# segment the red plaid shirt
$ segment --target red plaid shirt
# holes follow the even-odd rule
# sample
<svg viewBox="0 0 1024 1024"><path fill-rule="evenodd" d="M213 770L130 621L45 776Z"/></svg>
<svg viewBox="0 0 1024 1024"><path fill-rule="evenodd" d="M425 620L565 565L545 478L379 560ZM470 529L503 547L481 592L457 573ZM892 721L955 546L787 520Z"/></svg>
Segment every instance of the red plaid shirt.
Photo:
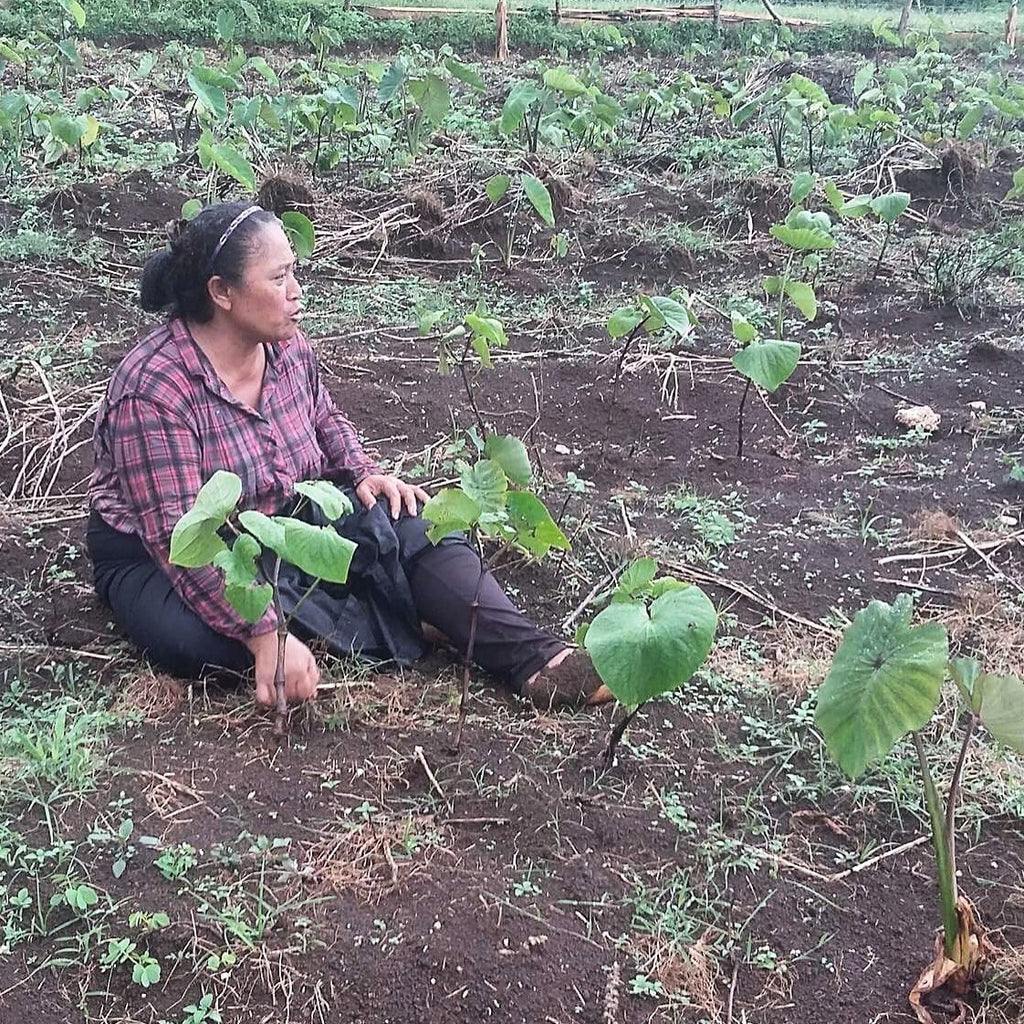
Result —
<svg viewBox="0 0 1024 1024"><path fill-rule="evenodd" d="M320 378L313 348L300 331L289 342L265 347L267 359L259 412L233 398L180 318L150 332L123 360L111 380L94 428L95 468L90 483L90 504L112 528L139 536L154 559L170 577L178 594L212 629L239 640L271 630L276 623L272 608L256 625L245 622L225 600L223 576L216 568L183 569L168 562L171 533L177 520L191 506L202 484L219 468L236 473L243 483L240 506L274 514L291 498L295 481L321 478L352 486L380 468L364 453L353 425L335 406Z"/></svg>

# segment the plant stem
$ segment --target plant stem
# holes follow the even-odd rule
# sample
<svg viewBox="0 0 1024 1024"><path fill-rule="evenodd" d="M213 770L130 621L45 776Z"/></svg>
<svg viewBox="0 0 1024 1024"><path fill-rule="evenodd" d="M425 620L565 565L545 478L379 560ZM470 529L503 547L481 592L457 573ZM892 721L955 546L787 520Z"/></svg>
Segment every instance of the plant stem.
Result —
<svg viewBox="0 0 1024 1024"><path fill-rule="evenodd" d="M948 823L943 812L941 800L928 764L923 741L919 732L915 730L912 734L924 784L925 797L931 826L933 845L936 858L937 880L939 891L944 938L944 949L947 956L953 953L958 932L958 918L956 910L958 895L954 862L951 857Z"/></svg>
<svg viewBox="0 0 1024 1024"><path fill-rule="evenodd" d="M623 717L610 732L601 758L603 770L607 771L613 766L616 749L628 726L646 702L643 702Z"/></svg>
<svg viewBox="0 0 1024 1024"><path fill-rule="evenodd" d="M277 637L278 643L274 682L276 699L275 716L272 734L276 741L282 740L285 734L287 717L287 702L284 669L286 643L288 635L287 623L279 595L279 579L282 560L279 555L275 562L273 585L273 598L277 620Z"/></svg>
<svg viewBox="0 0 1024 1024"><path fill-rule="evenodd" d="M467 396L482 438L486 441L487 431L476 401L468 376L467 367L467 359L472 341L471 333L467 338L459 364L460 373Z"/></svg>
<svg viewBox="0 0 1024 1024"><path fill-rule="evenodd" d="M969 748L978 719L972 712L968 722L958 759L950 781L945 810L946 844L947 853L954 882L954 906L956 901L956 850L955 819L956 809L959 798L961 779Z"/></svg>
<svg viewBox="0 0 1024 1024"><path fill-rule="evenodd" d="M464 656L462 683L458 720L452 743L454 753L459 751L468 708L469 685L478 619L479 599L485 574L489 569L511 545L511 541L506 541L486 563L482 560L477 583L470 609L470 626L466 650Z"/></svg>
<svg viewBox="0 0 1024 1024"><path fill-rule="evenodd" d="M622 367L629 350L635 339L643 329L646 318L645 316L629 333L620 351L612 381L612 388L611 401L602 444L602 456L606 445L611 422L617 403L617 394L621 378Z"/></svg>
<svg viewBox="0 0 1024 1024"><path fill-rule="evenodd" d="M738 434L737 457L742 459L743 453L743 432L744 410L748 395L752 385L752 380L748 378L745 386L738 412Z"/></svg>
<svg viewBox="0 0 1024 1024"><path fill-rule="evenodd" d="M873 273L872 280L876 280L881 267L882 263L889 241L892 225L887 222L883 240Z"/></svg>

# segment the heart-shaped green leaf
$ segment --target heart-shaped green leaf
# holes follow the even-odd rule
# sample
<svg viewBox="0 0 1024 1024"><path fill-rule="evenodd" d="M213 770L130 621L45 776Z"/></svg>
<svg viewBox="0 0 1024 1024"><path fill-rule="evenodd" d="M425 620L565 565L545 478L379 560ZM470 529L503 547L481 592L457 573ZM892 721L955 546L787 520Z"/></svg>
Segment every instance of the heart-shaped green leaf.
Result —
<svg viewBox="0 0 1024 1024"><path fill-rule="evenodd" d="M937 623L911 626L913 603L907 595L902 595L891 605L874 601L857 614L844 636L827 677L819 691L815 720L831 755L850 778L860 775L867 765L884 757L899 738L926 725L934 712L948 663L948 641L945 629Z"/></svg>
<svg viewBox="0 0 1024 1024"><path fill-rule="evenodd" d="M596 616L586 633L585 643L598 673L621 704L636 706L657 695L677 688L689 680L706 658L712 645L717 624L717 614L711 602L697 586L688 586L683 589L674 590L657 599L647 608L642 601L611 604Z"/></svg>
<svg viewBox="0 0 1024 1024"><path fill-rule="evenodd" d="M421 517L432 524L427 533L428 540L433 544L437 544L441 539L451 533L469 531L480 520L481 510L480 505L458 488L446 488L431 497L422 510Z"/></svg>
<svg viewBox="0 0 1024 1024"><path fill-rule="evenodd" d="M294 486L294 490L316 504L328 519L333 521L353 512L352 503L346 494L330 481L320 480L298 481Z"/></svg>
<svg viewBox="0 0 1024 1024"><path fill-rule="evenodd" d="M755 340L734 354L732 362L737 371L769 392L774 392L793 372L799 361L801 350L797 343L777 340Z"/></svg>
<svg viewBox="0 0 1024 1024"><path fill-rule="evenodd" d="M567 538L551 517L547 509L541 501L531 493L522 491L512 491L507 496L508 522L515 532L515 543L532 555L543 558L552 548L568 550L570 546Z"/></svg>
<svg viewBox="0 0 1024 1024"><path fill-rule="evenodd" d="M518 486L528 487L532 478L532 469L526 448L521 440L513 436L490 435L485 442L484 455L498 463L508 479Z"/></svg>
<svg viewBox="0 0 1024 1024"><path fill-rule="evenodd" d="M986 675L979 676L975 684L975 693L979 695L979 716L986 729L997 741L1019 752L1024 753L1024 681L1015 676Z"/></svg>

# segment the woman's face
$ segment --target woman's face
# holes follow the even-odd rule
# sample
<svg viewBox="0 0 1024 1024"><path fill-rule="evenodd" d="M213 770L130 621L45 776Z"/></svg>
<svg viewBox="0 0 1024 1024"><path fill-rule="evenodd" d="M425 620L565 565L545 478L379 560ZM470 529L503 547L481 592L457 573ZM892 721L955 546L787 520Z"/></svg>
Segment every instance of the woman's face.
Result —
<svg viewBox="0 0 1024 1024"><path fill-rule="evenodd" d="M288 239L279 222L263 225L253 240L241 280L235 285L225 285L225 294L230 300L226 313L240 332L249 335L254 342L281 342L294 336L302 316L301 302L302 290L295 277L296 258Z"/></svg>

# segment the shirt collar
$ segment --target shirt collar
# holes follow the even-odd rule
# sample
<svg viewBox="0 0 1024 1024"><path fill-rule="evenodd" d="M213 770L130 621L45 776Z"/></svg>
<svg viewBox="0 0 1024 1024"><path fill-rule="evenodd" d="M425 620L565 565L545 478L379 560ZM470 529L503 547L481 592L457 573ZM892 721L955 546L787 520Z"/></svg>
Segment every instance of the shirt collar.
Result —
<svg viewBox="0 0 1024 1024"><path fill-rule="evenodd" d="M170 333L178 349L184 368L191 376L206 380L212 384L217 384L219 380L207 358L193 338L183 318L173 318L169 324ZM266 344L265 349L268 369L276 373L278 361L282 353L290 347L299 335L298 331L292 338L276 344Z"/></svg>

